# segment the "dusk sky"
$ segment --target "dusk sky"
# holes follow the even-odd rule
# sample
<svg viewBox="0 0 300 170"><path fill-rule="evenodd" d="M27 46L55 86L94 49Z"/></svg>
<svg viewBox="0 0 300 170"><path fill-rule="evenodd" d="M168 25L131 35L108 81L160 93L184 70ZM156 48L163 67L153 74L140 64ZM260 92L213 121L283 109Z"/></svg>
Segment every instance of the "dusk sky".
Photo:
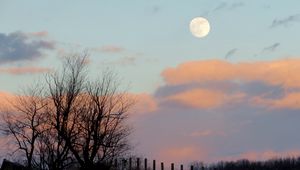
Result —
<svg viewBox="0 0 300 170"><path fill-rule="evenodd" d="M126 1L106 0L94 0L86 1L68 0L64 1L58 0L45 1L41 0L0 0L0 105L4 105L5 99L17 94L23 86L27 86L43 78L43 74L60 67L61 57L74 53L86 51L90 54L88 65L91 77L96 77L107 68L116 71L125 87L129 87L129 93L139 99L128 118L133 128L131 141L135 147L132 153L161 161L186 163L195 160L210 162L220 160L234 160L242 158L260 160L281 156L300 156L300 47L300 1L260 0L243 1L233 0L192 0L186 1L156 0L130 0ZM207 36L200 38L193 36L189 28L190 20L200 16L206 18L210 24L210 31Z"/></svg>

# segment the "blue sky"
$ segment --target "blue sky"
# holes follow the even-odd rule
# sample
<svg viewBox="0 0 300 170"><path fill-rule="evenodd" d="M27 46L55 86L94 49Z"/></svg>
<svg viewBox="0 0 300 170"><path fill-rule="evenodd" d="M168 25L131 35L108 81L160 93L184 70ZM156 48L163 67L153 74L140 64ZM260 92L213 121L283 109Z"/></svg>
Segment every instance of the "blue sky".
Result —
<svg viewBox="0 0 300 170"><path fill-rule="evenodd" d="M298 19L293 20L284 24L271 28L272 22L276 20L283 20L291 16L298 15L298 1L290 1L286 3L279 1L226 1L181 1L177 2L169 1L91 1L88 2L80 1L11 1L2 0L0 16L1 22L1 33L9 34L18 30L25 33L32 32L48 31L49 41L54 41L57 48L78 51L78 45L82 49L90 49L105 46L115 46L124 49L123 53L115 54L92 54L96 65L100 66L102 62L120 60L125 57L131 57L135 64L125 67L114 66L133 84L132 91L154 91L156 84L161 83L159 76L160 72L166 67L174 66L187 60L192 60L218 58L223 59L230 50L236 49L234 53L228 60L235 62L237 61L266 60L277 58L294 56L299 53L297 46L300 34L295 34L299 28ZM203 39L197 39L190 34L188 27L190 20L197 16L204 16L209 20L212 29L209 35ZM51 59L58 56L53 49L44 55L48 63L57 63ZM276 51L262 54L263 49L276 43L280 43ZM15 87L4 87L13 92ZM138 76L135 70L140 70Z"/></svg>
<svg viewBox="0 0 300 170"><path fill-rule="evenodd" d="M144 109L142 114L134 114L137 129L133 140L140 144L137 150L142 154L163 159L173 154L173 160L187 160L199 158L209 161L220 159L232 159L252 156L258 159L273 155L300 151L295 129L300 128L297 124L299 107L298 107L300 80L295 76L300 70L299 54L300 34L300 1L258 0L245 1L241 0L198 0L182 1L160 0L130 0L126 1L106 0L82 1L70 0L64 1L54 0L50 1L36 0L0 0L0 92L16 93L22 86L30 85L46 71L58 67L62 56L74 52L90 51L90 74L95 77L108 67L115 70L130 88L130 92L137 94L146 94L151 106L156 106L151 110ZM210 23L211 30L208 36L200 39L193 36L189 30L189 22L196 16L206 17ZM155 142L149 141L150 136L162 139ZM172 153L181 153L182 157L177 157ZM187 137L188 141L176 140ZM202 99L202 104L193 101ZM180 124L183 120L182 127L172 123ZM167 133L170 139L164 139ZM153 149L156 153L148 153ZM189 89L196 94L189 93ZM178 141L169 145L173 141Z"/></svg>

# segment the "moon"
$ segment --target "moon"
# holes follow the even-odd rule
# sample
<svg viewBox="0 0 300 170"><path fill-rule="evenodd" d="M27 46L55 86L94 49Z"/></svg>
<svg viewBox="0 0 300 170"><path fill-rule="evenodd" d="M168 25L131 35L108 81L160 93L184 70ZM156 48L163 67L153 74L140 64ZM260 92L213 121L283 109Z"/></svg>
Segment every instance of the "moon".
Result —
<svg viewBox="0 0 300 170"><path fill-rule="evenodd" d="M193 18L190 23L189 28L190 26L190 30L193 35L198 38L202 38L208 35L208 34L210 30L210 25L207 19L206 19L202 17L195 17L197 18Z"/></svg>

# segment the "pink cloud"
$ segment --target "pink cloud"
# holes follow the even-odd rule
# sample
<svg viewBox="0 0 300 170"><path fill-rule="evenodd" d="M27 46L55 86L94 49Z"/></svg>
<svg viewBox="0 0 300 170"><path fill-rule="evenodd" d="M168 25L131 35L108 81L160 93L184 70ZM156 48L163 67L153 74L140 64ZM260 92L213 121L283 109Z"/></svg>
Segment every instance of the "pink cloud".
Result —
<svg viewBox="0 0 300 170"><path fill-rule="evenodd" d="M225 132L212 130L208 129L204 130L201 130L192 132L189 136L194 137L200 137L215 136L226 136Z"/></svg>
<svg viewBox="0 0 300 170"><path fill-rule="evenodd" d="M242 99L245 95L242 93L238 93L226 94L228 93L220 90L208 89L194 88L172 95L168 96L165 100L177 102L189 107L204 109L206 109L218 107L223 105L227 103L230 103L238 101Z"/></svg>
<svg viewBox="0 0 300 170"><path fill-rule="evenodd" d="M132 112L136 115L141 115L146 113L150 113L156 111L158 108L158 104L154 97L149 94L145 93L136 94L130 93L132 94L128 94L130 98L134 100L135 102L134 106L133 104Z"/></svg>
<svg viewBox="0 0 300 170"><path fill-rule="evenodd" d="M216 91L204 89L192 89L192 90L181 92L177 94L172 95L167 97L167 100L178 102L187 106L198 108L210 108L219 106L224 102L225 98L225 94L221 91Z"/></svg>
<svg viewBox="0 0 300 170"><path fill-rule="evenodd" d="M14 102L16 99L16 95L14 95L14 94L2 91L0 91L0 109L6 109L10 107L12 102Z"/></svg>
<svg viewBox="0 0 300 170"><path fill-rule="evenodd" d="M30 74L44 73L47 72L51 71L51 69L42 67L16 67L12 68L7 68L3 69L5 68L0 69L0 74L1 72L3 73L7 73L15 75Z"/></svg>
<svg viewBox="0 0 300 170"><path fill-rule="evenodd" d="M211 130L204 130L200 131L195 131L190 134L190 136L195 137L200 137L209 136L213 134L213 131Z"/></svg>
<svg viewBox="0 0 300 170"><path fill-rule="evenodd" d="M259 160L265 160L277 158L290 157L296 157L300 156L300 150L296 150L278 151L270 150L267 150L263 151L251 151L239 154L239 155L231 157L227 157L222 160L233 160L242 159L246 159L254 161Z"/></svg>
<svg viewBox="0 0 300 170"><path fill-rule="evenodd" d="M194 160L205 160L208 153L208 150L200 147L201 146L188 145L187 146L171 147L165 148L160 151L159 154L158 158L163 161L169 163L189 163Z"/></svg>
<svg viewBox="0 0 300 170"><path fill-rule="evenodd" d="M124 51L124 48L118 46L112 45L105 45L107 46L97 47L99 48L94 48L95 51L98 51L108 53L118 53Z"/></svg>
<svg viewBox="0 0 300 170"><path fill-rule="evenodd" d="M285 94L286 95L281 98L275 99L269 99L265 98L262 96L257 96L252 99L253 104L258 105L266 106L272 109L282 109L286 108L295 109L300 109L300 92L293 92Z"/></svg>
<svg viewBox="0 0 300 170"><path fill-rule="evenodd" d="M296 73L300 72L300 59L280 59L282 60L266 61L250 62L232 63L222 60L215 60L193 61L183 63L174 68L168 68L163 71L161 75L162 75L167 84L175 85L182 84L197 82L220 81L232 80L239 81L261 81L273 85L282 85L287 88L296 87L300 87L300 77Z"/></svg>
<svg viewBox="0 0 300 170"><path fill-rule="evenodd" d="M48 36L48 32L46 31L41 31L37 32L32 32L27 34L31 36L42 37L47 37Z"/></svg>

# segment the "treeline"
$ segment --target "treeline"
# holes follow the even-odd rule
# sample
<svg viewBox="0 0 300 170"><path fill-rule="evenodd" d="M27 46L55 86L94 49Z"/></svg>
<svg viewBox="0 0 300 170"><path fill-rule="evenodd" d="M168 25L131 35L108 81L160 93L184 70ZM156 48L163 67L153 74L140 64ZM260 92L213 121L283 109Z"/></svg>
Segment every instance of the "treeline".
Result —
<svg viewBox="0 0 300 170"><path fill-rule="evenodd" d="M236 161L223 161L216 163L208 165L204 165L203 163L192 163L191 165L191 169L196 170L300 170L300 157L296 158L282 158L272 159L264 161L250 161L245 159Z"/></svg>

